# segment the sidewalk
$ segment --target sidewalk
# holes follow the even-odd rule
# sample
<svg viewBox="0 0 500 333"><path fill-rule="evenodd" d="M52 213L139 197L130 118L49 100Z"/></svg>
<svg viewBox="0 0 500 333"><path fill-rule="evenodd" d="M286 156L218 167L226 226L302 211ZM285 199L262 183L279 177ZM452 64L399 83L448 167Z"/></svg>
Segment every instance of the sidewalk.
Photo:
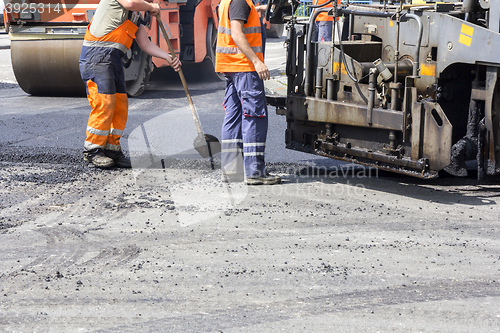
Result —
<svg viewBox="0 0 500 333"><path fill-rule="evenodd" d="M286 50L284 47L284 43L286 38L286 31L285 29L284 34L281 38L268 38L266 41L266 51L265 62L271 74L271 79L264 81L265 91L266 89L266 95L282 96L286 96L287 78L285 74Z"/></svg>
<svg viewBox="0 0 500 333"><path fill-rule="evenodd" d="M11 61L10 41L8 35L4 30L0 29L0 83L17 84L17 79L16 81L15 75L12 68ZM2 87L5 85L0 85Z"/></svg>
<svg viewBox="0 0 500 333"><path fill-rule="evenodd" d="M265 91L266 91L266 95L271 96L287 96L287 78L285 74L285 69L278 68L270 71L271 79L264 81Z"/></svg>
<svg viewBox="0 0 500 333"><path fill-rule="evenodd" d="M10 41L8 35L5 31L5 30L0 28L0 50L10 49Z"/></svg>

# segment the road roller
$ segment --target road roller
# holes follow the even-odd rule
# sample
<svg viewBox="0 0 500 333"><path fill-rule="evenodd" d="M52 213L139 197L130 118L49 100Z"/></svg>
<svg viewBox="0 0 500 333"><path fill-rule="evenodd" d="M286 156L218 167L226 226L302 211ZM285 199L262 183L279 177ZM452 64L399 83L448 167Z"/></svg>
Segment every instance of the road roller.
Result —
<svg viewBox="0 0 500 333"><path fill-rule="evenodd" d="M99 1L93 0L78 1L74 0L12 0L6 2L4 11L6 26L11 42L11 57L13 70L19 86L28 94L42 96L85 96L85 86L80 76L78 62L86 29L92 18ZM214 69L216 40L218 22L216 12L219 0L177 0L173 1L153 0L160 5L162 22L166 25L171 43L184 66L194 63L206 63L209 72L216 76ZM144 90L153 69L169 65L164 59L152 58L140 50L135 41L131 48L123 57L127 93L132 97L140 95ZM147 20L147 13L142 13L148 25L150 39L168 52L168 48L155 19Z"/></svg>
<svg viewBox="0 0 500 333"><path fill-rule="evenodd" d="M286 96L268 96L268 103L277 107L277 112L286 118L285 143L288 148L389 171L426 179L447 175L477 177L494 176L500 174L500 1L474 0L452 1L382 1L365 5L341 1L343 5L332 8L316 7L308 20L301 20L291 14L299 4L294 0L272 0L268 16L271 23L287 22ZM315 17L323 11L336 18L332 27L333 41L315 42L312 29Z"/></svg>

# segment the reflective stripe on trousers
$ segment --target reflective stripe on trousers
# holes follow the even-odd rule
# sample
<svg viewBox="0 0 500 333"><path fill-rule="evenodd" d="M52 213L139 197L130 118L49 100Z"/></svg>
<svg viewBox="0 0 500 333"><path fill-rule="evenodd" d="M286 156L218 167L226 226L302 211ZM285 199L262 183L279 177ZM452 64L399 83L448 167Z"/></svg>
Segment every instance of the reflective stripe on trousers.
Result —
<svg viewBox="0 0 500 333"><path fill-rule="evenodd" d="M226 81L226 87L223 105L226 113L222 127L221 144L222 150L221 154L222 170L225 174L232 175L245 173L248 178L258 177L265 174L265 164L264 153L268 126L267 109L263 82L256 72L240 72L238 73L225 73ZM243 159L240 157L243 152Z"/></svg>
<svg viewBox="0 0 500 333"><path fill-rule="evenodd" d="M83 46L80 61L80 70L82 78L86 84L87 88L87 96L92 110L89 117L86 134L86 139L84 145L85 150L96 148L115 150L121 149L119 140L125 128L128 112L128 101L125 84L124 71L121 59L123 52L114 48L90 47Z"/></svg>

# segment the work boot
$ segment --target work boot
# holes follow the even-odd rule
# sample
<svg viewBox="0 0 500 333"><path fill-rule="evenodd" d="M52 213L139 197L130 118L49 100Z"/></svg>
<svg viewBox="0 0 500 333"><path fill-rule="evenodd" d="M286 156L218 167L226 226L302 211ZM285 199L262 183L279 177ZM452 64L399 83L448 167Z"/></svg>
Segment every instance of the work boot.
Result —
<svg viewBox="0 0 500 333"><path fill-rule="evenodd" d="M113 167L115 164L112 158L109 157L105 154L103 149L97 148L93 148L95 149L88 150L83 152L85 162L91 163L100 168L106 169L109 168Z"/></svg>
<svg viewBox="0 0 500 333"><path fill-rule="evenodd" d="M270 185L279 184L281 183L281 179L279 176L275 176L267 174L267 175L261 177L247 178L246 183L248 185Z"/></svg>
<svg viewBox="0 0 500 333"><path fill-rule="evenodd" d="M131 163L130 158L125 156L121 150L116 151L112 150L104 150L105 154L114 161L114 165L119 168L130 168L132 167Z"/></svg>

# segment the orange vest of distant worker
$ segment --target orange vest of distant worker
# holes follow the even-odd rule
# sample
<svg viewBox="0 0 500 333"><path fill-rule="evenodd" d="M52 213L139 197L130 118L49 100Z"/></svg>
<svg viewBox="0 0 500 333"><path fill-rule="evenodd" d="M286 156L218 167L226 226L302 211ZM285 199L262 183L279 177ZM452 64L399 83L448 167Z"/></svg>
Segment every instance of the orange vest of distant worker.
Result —
<svg viewBox="0 0 500 333"><path fill-rule="evenodd" d="M229 6L232 0L221 0L219 7L219 22L217 43L216 52L216 59L215 72L247 72L256 71L253 63L238 49L231 36L231 26L229 18ZM243 31L252 49L263 63L264 61L260 18L251 0L245 0L251 9L247 21L243 27Z"/></svg>
<svg viewBox="0 0 500 333"><path fill-rule="evenodd" d="M101 37L96 37L91 34L89 30L90 24L87 28L86 33L84 37L84 45L90 47L113 47L121 50L125 52L132 46L133 40L139 27L129 20L125 20L122 24L112 31L105 35Z"/></svg>
<svg viewBox="0 0 500 333"><path fill-rule="evenodd" d="M327 12L322 12L317 16L316 21L333 21L333 17L330 16L329 17ZM327 2L329 0L317 0L316 4L314 5L320 5ZM333 4L334 0L331 3L321 8L333 8ZM341 1L342 0L337 0L337 4L340 5Z"/></svg>

